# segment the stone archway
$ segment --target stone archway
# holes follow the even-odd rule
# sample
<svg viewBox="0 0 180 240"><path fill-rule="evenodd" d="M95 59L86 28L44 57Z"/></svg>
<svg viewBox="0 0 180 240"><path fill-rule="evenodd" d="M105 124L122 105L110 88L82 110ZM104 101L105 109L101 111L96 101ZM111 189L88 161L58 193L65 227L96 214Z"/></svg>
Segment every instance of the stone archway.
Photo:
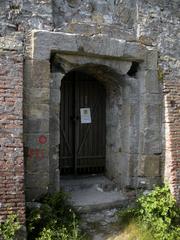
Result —
<svg viewBox="0 0 180 240"><path fill-rule="evenodd" d="M28 58L25 63L25 119L28 123L25 128L25 146L29 149L37 145L37 140L40 134L47 136L47 142L43 146L45 149L45 155L41 162L37 162L36 156L30 161L26 156L26 180L27 198L31 199L47 191L56 191L60 188L59 175L59 146L60 142L59 129L59 105L61 97L59 90L61 84L61 80L65 74L74 69L80 69L95 76L100 81L104 81L108 93L107 102L107 117L106 121L107 129L106 161L109 176L118 182L123 187L138 187L142 185L148 188L160 180L160 172L159 170L161 149L160 118L160 101L157 74L157 55L156 51L152 49L148 49L141 45L123 40L110 38L105 35L89 36L91 37L73 34L55 33L44 31L33 31L30 37L31 45L27 52ZM31 129L29 125L33 125Z"/></svg>
<svg viewBox="0 0 180 240"><path fill-rule="evenodd" d="M128 185L129 179L129 157L127 153L129 148L130 141L129 140L129 125L131 125L129 115L128 117L127 105L129 105L128 95L127 91L128 85L126 86L125 76L116 72L116 71L109 67L104 65L90 64L83 64L78 67L73 68L69 71L79 71L87 73L94 77L99 81L102 82L106 89L106 156L106 167L107 175L118 182L123 186ZM50 95L51 97L54 93L55 90L58 95L61 82L64 76L61 63L63 59L56 59L54 65L52 68L52 82L54 82L53 87L50 91ZM55 126L60 126L59 119L59 113L58 106L59 102L53 102L50 106L50 116L55 116L50 119L50 126ZM53 142L52 152L57 162L59 158L59 151L58 145L62 143L57 142L56 149L56 155L54 149L54 144L53 139L58 139L60 139L60 135L54 138L54 136L59 135L60 130L56 127L51 133L53 140L49 139L52 144ZM137 87L135 90L133 86L133 91L136 92L136 96L138 97ZM58 169L54 169L53 172L55 173ZM128 69L129 70L131 66L130 62ZM60 95L56 98L60 100ZM53 100L53 97L49 98ZM69 62L70 66L72 63ZM55 81L56 83L56 89L55 86ZM56 161L56 166L58 164ZM138 109L139 107L137 103ZM66 66L67 68L67 61ZM130 84L130 77L129 82Z"/></svg>

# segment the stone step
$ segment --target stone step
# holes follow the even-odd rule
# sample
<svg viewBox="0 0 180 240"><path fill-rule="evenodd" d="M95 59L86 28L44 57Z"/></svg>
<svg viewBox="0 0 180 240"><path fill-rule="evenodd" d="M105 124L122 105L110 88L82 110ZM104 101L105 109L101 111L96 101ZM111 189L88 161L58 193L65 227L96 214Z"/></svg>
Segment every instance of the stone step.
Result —
<svg viewBox="0 0 180 240"><path fill-rule="evenodd" d="M103 210L104 209L109 209L117 207L122 207L127 206L129 202L127 196L118 188L116 184L104 176L87 176L89 177L72 178L66 179L62 179L61 182L62 189L66 192L70 194L70 202L80 213L84 213Z"/></svg>
<svg viewBox="0 0 180 240"><path fill-rule="evenodd" d="M82 230L87 233L91 240L100 240L109 239L109 236L112 236L111 237L115 235L120 231L120 227L117 221L118 221L117 211L119 211L115 208L113 208L113 209L97 211L95 212L85 213L81 213L81 222L80 226Z"/></svg>
<svg viewBox="0 0 180 240"><path fill-rule="evenodd" d="M84 189L92 187L94 185L110 185L114 184L115 185L114 183L104 176L100 175L91 175L89 176L72 176L62 177L61 181L61 185L63 189L63 190L68 191L72 191L80 189Z"/></svg>

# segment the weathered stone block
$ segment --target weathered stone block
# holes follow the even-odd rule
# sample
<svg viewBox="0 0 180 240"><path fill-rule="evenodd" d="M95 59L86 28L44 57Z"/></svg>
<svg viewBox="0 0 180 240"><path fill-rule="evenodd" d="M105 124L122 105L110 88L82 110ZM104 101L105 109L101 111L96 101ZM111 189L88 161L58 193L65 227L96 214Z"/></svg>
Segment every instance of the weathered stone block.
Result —
<svg viewBox="0 0 180 240"><path fill-rule="evenodd" d="M49 61L45 60L40 60L42 61L36 60L25 60L24 71L24 84L27 90L28 87L33 88L49 88L50 82L50 65Z"/></svg>
<svg viewBox="0 0 180 240"><path fill-rule="evenodd" d="M50 92L52 104L60 104L60 89L51 89Z"/></svg>
<svg viewBox="0 0 180 240"><path fill-rule="evenodd" d="M49 119L49 105L47 104L40 104L33 103L29 104L24 104L24 117L28 119L29 118L36 119L40 119L45 120Z"/></svg>
<svg viewBox="0 0 180 240"><path fill-rule="evenodd" d="M29 149L30 152L28 157L26 155L25 158L26 171L29 175L29 173L48 172L49 170L49 160L46 155L47 155L44 149L42 148L40 149ZM30 156L31 153L32 156Z"/></svg>
<svg viewBox="0 0 180 240"><path fill-rule="evenodd" d="M49 135L47 133L41 132L41 133L37 134L39 133L32 134L34 133L28 134L24 134L24 146L34 150L37 149L44 149L46 154L46 156L48 156L49 142ZM41 136L44 136L46 139L47 140L42 142L44 143L41 143ZM28 154L30 154L29 152ZM34 152L33 154L35 154Z"/></svg>
<svg viewBox="0 0 180 240"><path fill-rule="evenodd" d="M23 51L23 34L21 33L15 33L8 35L4 37L0 37L0 49L9 50L19 51Z"/></svg>
<svg viewBox="0 0 180 240"><path fill-rule="evenodd" d="M102 63L102 59L80 55L73 55L67 54L69 55L59 54L57 53L55 57L55 62L61 64L63 67L64 72L68 72L74 68L81 66L85 64L91 64L91 67L92 69L94 64L101 65ZM120 61L116 59L110 59L108 58L103 60L103 65L106 65L115 70L116 72L124 75L125 74L129 71L132 64L131 61ZM92 64L93 62L93 66Z"/></svg>
<svg viewBox="0 0 180 240"><path fill-rule="evenodd" d="M48 191L48 187L46 186L41 186L38 184L35 185L30 187L26 186L26 193L25 191L26 197L26 201L33 201L40 197L42 195L46 194ZM31 177L34 177L32 176L30 177L27 177L29 178L25 181L28 182L28 180L31 181Z"/></svg>
<svg viewBox="0 0 180 240"><path fill-rule="evenodd" d="M51 145L55 145L54 144L56 145L60 143L60 122L59 117L55 118L50 118L50 126L49 130L50 128L51 140Z"/></svg>
<svg viewBox="0 0 180 240"><path fill-rule="evenodd" d="M145 129L144 133L144 137L143 148L142 153L147 154L161 154L162 150L161 142L160 129L153 129L149 128L151 129Z"/></svg>
<svg viewBox="0 0 180 240"><path fill-rule="evenodd" d="M130 120L129 133L129 137L130 153L138 153L139 151L139 123L140 119L139 112L139 103L133 103L135 104L131 104Z"/></svg>
<svg viewBox="0 0 180 240"><path fill-rule="evenodd" d="M141 147L142 147L141 152L145 154L157 154L161 153L162 149L161 148L161 141L162 143L161 136L161 129L160 125L161 125L160 105L158 104L151 105L145 105L144 108L143 115L144 115L143 119L142 128L143 133L142 131L143 138L141 144L142 144Z"/></svg>
<svg viewBox="0 0 180 240"><path fill-rule="evenodd" d="M33 189L40 188L48 188L49 178L49 172L41 171L35 171L37 172L32 172L30 173L26 172L26 184L27 188L35 188Z"/></svg>
<svg viewBox="0 0 180 240"><path fill-rule="evenodd" d="M52 89L56 89L60 90L61 82L62 79L65 75L59 72L55 72L51 73L50 88Z"/></svg>
<svg viewBox="0 0 180 240"><path fill-rule="evenodd" d="M155 186L159 185L163 182L162 181L161 177L157 176L159 177L131 177L130 180L130 186L136 188L144 189L145 190L152 190L154 187Z"/></svg>
<svg viewBox="0 0 180 240"><path fill-rule="evenodd" d="M154 106L158 106L157 107L162 105L162 100L160 95L155 93L146 93L140 96L141 101L143 101L146 107L148 105ZM159 113L160 115L160 112Z"/></svg>
<svg viewBox="0 0 180 240"><path fill-rule="evenodd" d="M124 49L123 56L126 60L126 58L129 59L143 60L145 56L145 47L137 43L126 42Z"/></svg>
<svg viewBox="0 0 180 240"><path fill-rule="evenodd" d="M45 103L45 104L49 103L50 94L49 92L49 88L31 88L27 87L29 88L25 88L24 93L24 103L28 103L27 104L32 102L33 103L43 103L41 104Z"/></svg>
<svg viewBox="0 0 180 240"><path fill-rule="evenodd" d="M54 145L52 146L51 144L50 153L51 159L49 163L50 164L49 169L50 167L50 186L51 184L50 190L51 192L58 191L60 187L60 178L59 161L59 145Z"/></svg>
<svg viewBox="0 0 180 240"><path fill-rule="evenodd" d="M65 26L66 30L64 31L71 33L75 32L81 34L91 35L93 33L97 33L95 34L102 33L107 34L109 37L121 39L129 41L136 41L136 37L134 32L129 32L125 29L126 30L121 30L118 25L107 25L105 24L101 25L97 25L96 22L94 23L89 24L84 22L79 22L72 22ZM64 30L63 28L62 30Z"/></svg>
<svg viewBox="0 0 180 240"><path fill-rule="evenodd" d="M147 50L145 60L146 68L150 70L155 70L155 71L157 70L158 54L157 50L153 48L147 47Z"/></svg>
<svg viewBox="0 0 180 240"><path fill-rule="evenodd" d="M148 70L146 71L145 72L145 81L144 92L153 93L157 93L157 95L160 91L159 82L158 77L157 70Z"/></svg>
<svg viewBox="0 0 180 240"><path fill-rule="evenodd" d="M77 46L79 51L91 54L94 54L108 56L123 56L125 45L126 42L127 41L118 39L110 38L106 35L99 35L88 38L90 37L88 37L82 36L81 38L77 38Z"/></svg>
<svg viewBox="0 0 180 240"><path fill-rule="evenodd" d="M137 177L138 173L138 168L139 154L135 153L131 153L130 155L129 162L129 177Z"/></svg>
<svg viewBox="0 0 180 240"><path fill-rule="evenodd" d="M161 157L160 156L152 155L142 155L140 161L138 165L139 165L138 168L138 176L153 177L160 176L160 161Z"/></svg>
<svg viewBox="0 0 180 240"><path fill-rule="evenodd" d="M29 57L35 59L37 59L42 60L40 59L46 60L50 59L51 49L57 50L74 52L78 51L76 40L76 34L60 33L58 31L58 33L46 31L38 31L34 30L31 36L34 48L30 53L29 51Z"/></svg>
<svg viewBox="0 0 180 240"><path fill-rule="evenodd" d="M60 105L58 104L54 105L56 104L50 106L50 123L49 128L50 126L50 131L51 133L55 133L59 132L60 126Z"/></svg>
<svg viewBox="0 0 180 240"><path fill-rule="evenodd" d="M115 57L128 59L132 59L143 60L145 55L145 47L137 43L128 43L122 39L111 38L106 35L101 34L90 36L85 36L78 34L74 34L58 32L38 31L34 30L31 36L34 48L30 52L30 58L42 60L40 59L46 60L50 59L51 50L58 51L66 52L75 53L79 52L79 54L100 55L110 57Z"/></svg>
<svg viewBox="0 0 180 240"><path fill-rule="evenodd" d="M23 122L24 122L24 133L42 133L42 132L47 134L48 132L49 134L49 121L46 119L39 119L25 118Z"/></svg>
<svg viewBox="0 0 180 240"><path fill-rule="evenodd" d="M60 144L60 132L58 131L54 132L52 132L52 135L50 137L52 147L53 145L57 145Z"/></svg>

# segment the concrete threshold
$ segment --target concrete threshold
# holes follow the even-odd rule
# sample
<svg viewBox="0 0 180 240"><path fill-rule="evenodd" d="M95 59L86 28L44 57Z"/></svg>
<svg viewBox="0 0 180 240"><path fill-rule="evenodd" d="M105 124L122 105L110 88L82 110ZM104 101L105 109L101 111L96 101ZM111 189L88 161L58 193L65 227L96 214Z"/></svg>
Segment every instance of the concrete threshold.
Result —
<svg viewBox="0 0 180 240"><path fill-rule="evenodd" d="M81 213L85 213L95 211L99 211L105 209L109 209L127 206L129 202L127 196L119 189L118 189L117 185L106 177L104 176L93 175L91 176L83 176L64 178L61 180L61 184L62 188L65 192L69 193L70 197L70 203Z"/></svg>

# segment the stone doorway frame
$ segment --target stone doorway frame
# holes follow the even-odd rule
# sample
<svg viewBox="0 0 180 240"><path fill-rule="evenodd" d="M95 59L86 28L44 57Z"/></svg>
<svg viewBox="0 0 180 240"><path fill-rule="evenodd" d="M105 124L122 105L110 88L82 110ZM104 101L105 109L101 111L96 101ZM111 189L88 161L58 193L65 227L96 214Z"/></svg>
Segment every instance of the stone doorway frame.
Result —
<svg viewBox="0 0 180 240"><path fill-rule="evenodd" d="M65 73L75 68L76 64L82 65L86 63L99 64L105 65L118 71L123 75L124 67L122 62L139 62L141 67L138 73L138 78L140 82L140 110L139 143L139 148L137 158L136 174L129 179L129 170L130 166L127 166L127 178L122 187L125 187L130 184L136 187L142 184L151 185L151 179L160 178L160 173L161 135L161 124L159 90L159 86L157 74L157 52L154 48L145 46L136 42L130 42L125 40L112 38L102 34L89 36L80 34L74 34L34 30L28 37L24 70L24 135L26 180L26 196L29 201L48 191L58 191L60 186L57 153L53 156L53 152L57 152L57 149L51 147L52 145L57 146L60 138L57 132L54 136L55 131L51 123L51 101L60 101L60 95L56 94L57 90L60 86L56 81L57 73L52 73L51 64L51 59L53 54L58 53L58 57L63 59L63 68L64 74L58 73L58 78L62 79ZM149 109L153 108L157 112L158 116L152 117L153 124L148 120ZM43 153L43 158L38 160L36 154L29 156L28 152L34 149ZM156 143L153 139L147 142L147 136L152 130L156 137ZM45 136L48 140L43 144L39 143L39 136ZM66 66L66 61L70 59L71 65ZM153 167L149 173L149 161ZM53 88L54 84L57 87Z"/></svg>

